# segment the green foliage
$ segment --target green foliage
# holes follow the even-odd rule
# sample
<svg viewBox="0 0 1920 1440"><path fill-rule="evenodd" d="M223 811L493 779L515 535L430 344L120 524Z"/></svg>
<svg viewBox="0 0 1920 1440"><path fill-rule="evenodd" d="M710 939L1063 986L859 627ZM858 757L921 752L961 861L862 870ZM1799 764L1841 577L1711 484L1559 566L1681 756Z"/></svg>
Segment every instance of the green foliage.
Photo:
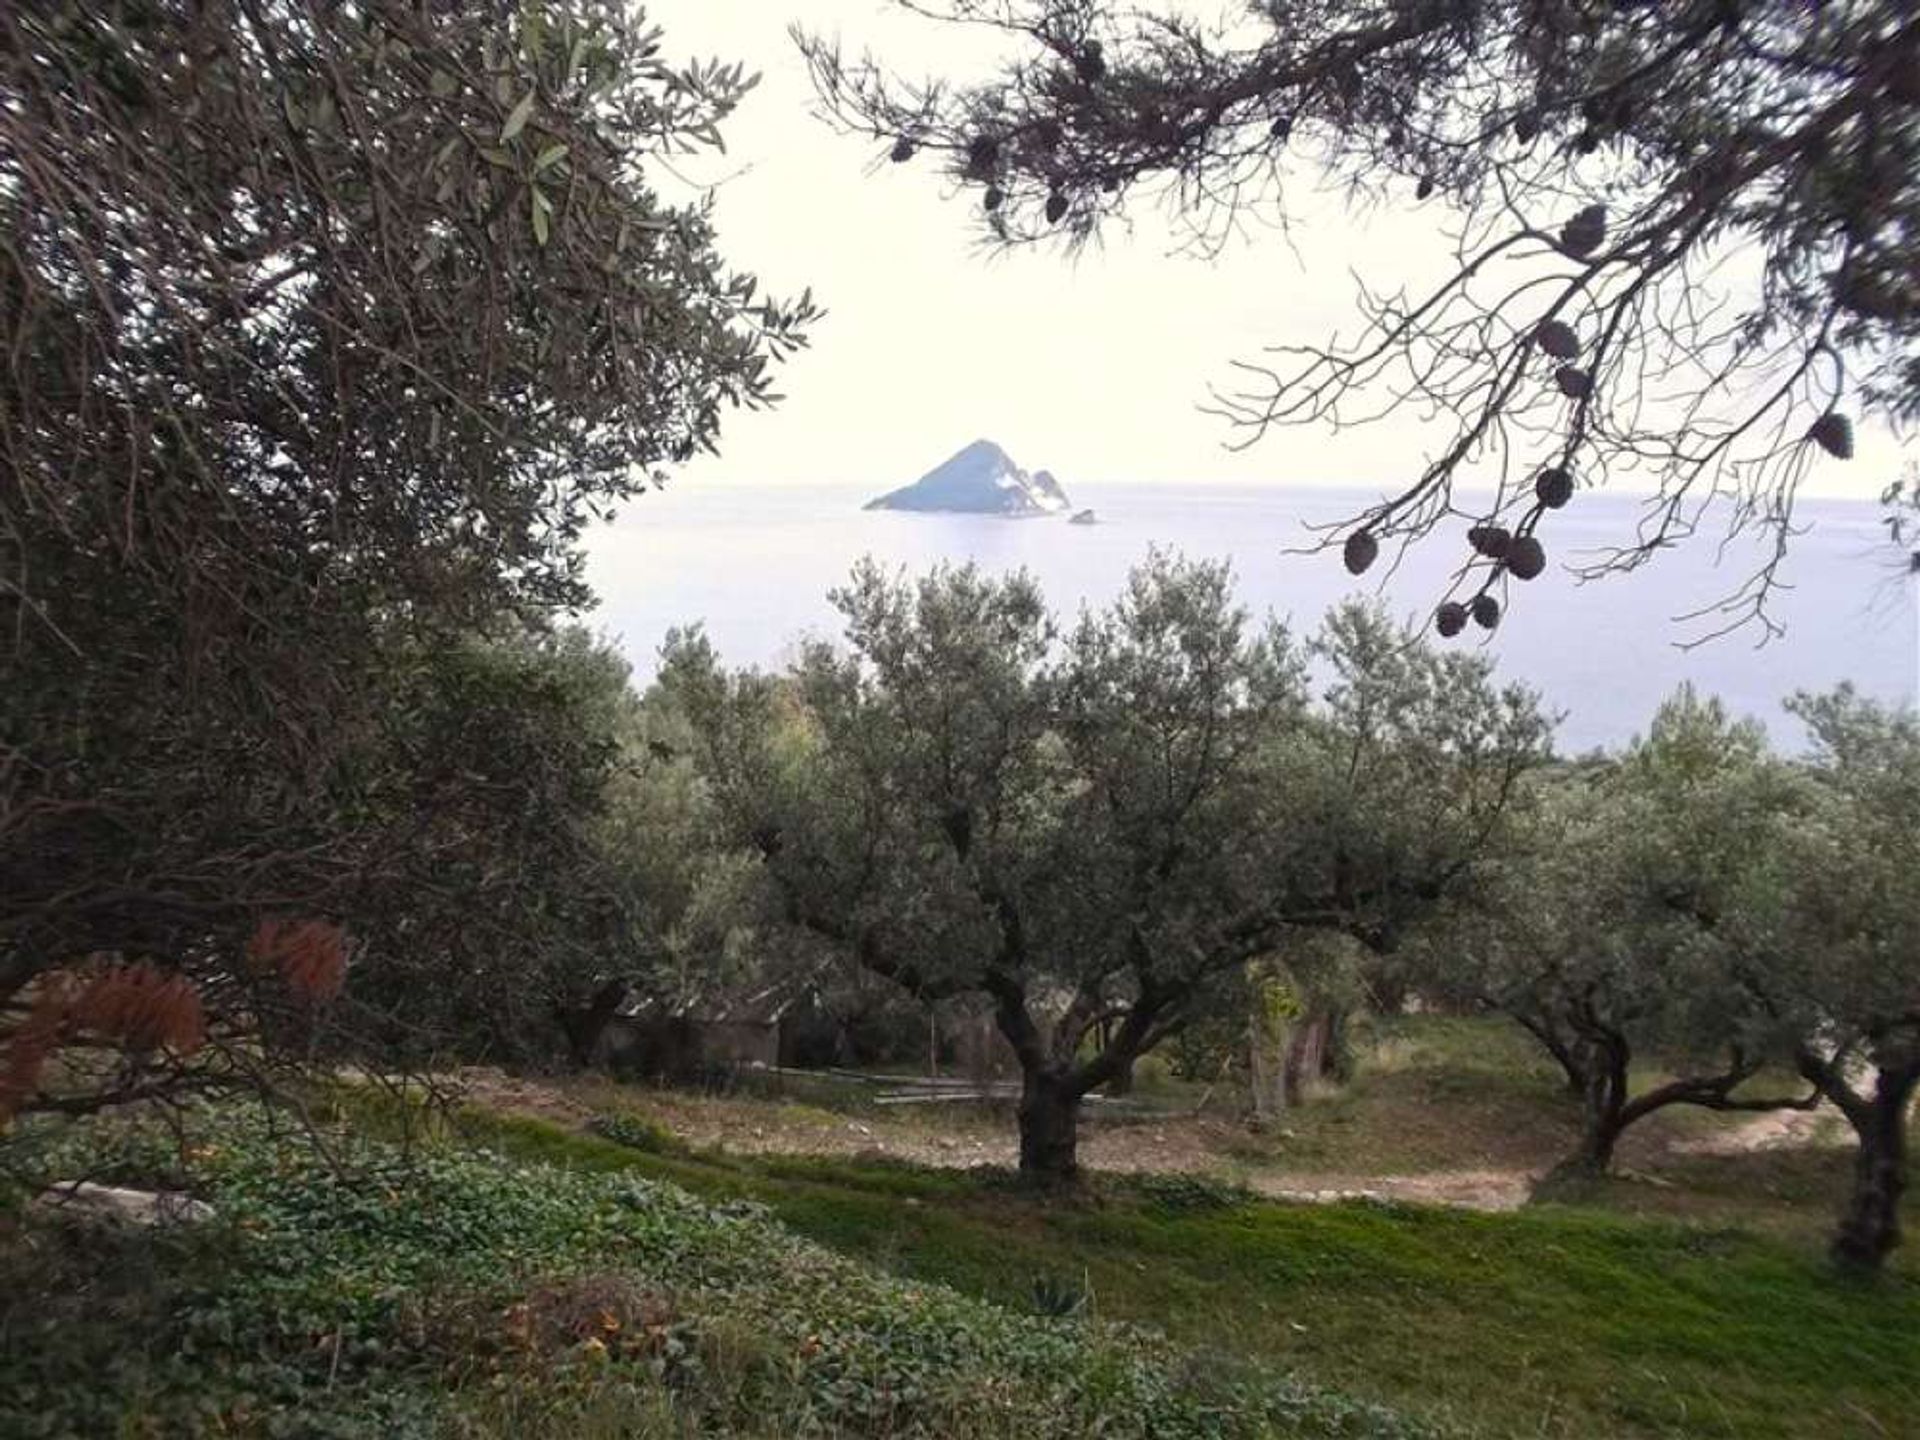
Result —
<svg viewBox="0 0 1920 1440"><path fill-rule="evenodd" d="M1920 831L1920 722L1842 690L1789 703L1817 745L1810 764L1773 757L1762 729L1682 686L1625 755L1568 768L1538 785L1530 835L1506 863L1492 868L1414 968L1431 990L1507 1010L1551 1051L1586 1101L1586 1137L1568 1164L1603 1172L1625 1127L1670 1104L1749 1110L1831 1101L1853 1127L1861 1146L1835 1253L1872 1266L1898 1245L1908 1101L1920 1082L1920 967L1920 880L1911 861ZM1654 1058L1672 1074L1636 1090L1630 1073L1634 1057ZM1780 1077L1796 1072L1809 1088L1798 1092Z"/></svg>
<svg viewBox="0 0 1920 1440"><path fill-rule="evenodd" d="M800 1240L750 1208L713 1209L672 1186L634 1177L512 1163L488 1152L401 1151L335 1135L330 1158L241 1116L223 1115L211 1144L192 1153L185 1176L218 1207L220 1220L200 1232L127 1234L95 1269L85 1243L36 1223L40 1243L8 1246L0 1418L9 1434L107 1433L138 1418L152 1426L254 1434L443 1433L464 1415L500 1414L499 1386L527 1387L549 1415L577 1408L584 1367L596 1367L712 1433L811 1433L888 1436L948 1434L961 1415L984 1434L1214 1436L1412 1436L1421 1432L1387 1413L1225 1363L1196 1367L1149 1331L1034 1319L928 1283L888 1279ZM65 1162L104 1161L121 1177L178 1173L181 1158L155 1133L133 1133L103 1152L95 1141L70 1153ZM574 1339L598 1307L649 1329L637 1339L609 1325ZM47 1304L22 1298L57 1273L66 1287Z"/></svg>
<svg viewBox="0 0 1920 1440"><path fill-rule="evenodd" d="M621 731L633 703L626 664L608 644L576 629L472 639L421 653L401 674L387 717L392 749L382 758L389 783L369 799L368 818L409 836L413 849L354 901L355 932L363 946L350 983L361 1043L371 1043L388 1065L423 1061L435 1053L542 1063L563 1053L563 1023L610 974L638 972L618 854L605 845L600 826L625 767Z"/></svg>
<svg viewBox="0 0 1920 1440"><path fill-rule="evenodd" d="M683 1148L680 1141L663 1125L629 1112L617 1111L595 1115L589 1122L589 1128L595 1133L626 1147L652 1154L667 1154Z"/></svg>
<svg viewBox="0 0 1920 1440"><path fill-rule="evenodd" d="M473 975L449 1016L394 1013L352 1028L387 1045L448 1017L499 1050L553 1021L548 954L566 971L605 930L590 875L571 894L556 877L579 856L580 795L606 757L572 705L582 656L542 635L549 616L586 602L579 542L588 524L715 440L728 407L771 402L771 365L801 341L811 304L767 301L723 263L705 206L673 204L652 190L656 155L719 145L719 127L752 83L735 65L668 63L657 34L623 3L573 0L530 6L129 1L9 6L0 25L0 78L13 128L0 153L0 341L15 360L0 376L7 482L0 486L0 621L7 683L0 687L0 999L12 1030L23 990L48 971L102 955L187 976L224 1030L297 1040L371 1019L353 997L316 1022L248 971L240 952L256 922L288 914L337 921L360 940L355 969L383 1004L448 998L447 981ZM201 1074L148 1066L143 1084L247 1081L202 1054ZM551 825L546 863L531 836Z"/></svg>
<svg viewBox="0 0 1920 1440"><path fill-rule="evenodd" d="M754 1195L798 1231L890 1269L912 1284L946 1283L1027 1312L1036 1274L1080 1277L1096 1292L1102 1317L1146 1322L1208 1353L1302 1374L1417 1415L1450 1419L1464 1434L1534 1440L1664 1436L1679 1440L1782 1440L1877 1427L1897 1435L1915 1409L1907 1354L1920 1327L1920 1296L1909 1271L1876 1286L1836 1277L1811 1256L1802 1233L1790 1244L1728 1229L1724 1212L1710 1212L1711 1226L1626 1218L1553 1204L1506 1216L1409 1206L1249 1204L1171 1212L1144 1200L1125 1181L1071 1206L1040 1200L1006 1178L829 1159L654 1159L529 1120L488 1129L489 1144L558 1164L624 1164L715 1196ZM1520 1058L1481 1022L1450 1021L1410 1032L1491 1083L1486 1067ZM1418 1154L1384 1156L1386 1164L1446 1165L1446 1148L1428 1142ZM1619 1186L1607 1203L1623 1204L1646 1187ZM1755 1171L1726 1182L1750 1193Z"/></svg>
<svg viewBox="0 0 1920 1440"><path fill-rule="evenodd" d="M1089 1310L1093 1299L1091 1289L1084 1277L1077 1280L1048 1272L1043 1272L1034 1276L1030 1289L1032 1309L1036 1315L1058 1319L1073 1318Z"/></svg>
<svg viewBox="0 0 1920 1440"><path fill-rule="evenodd" d="M1814 1009L1841 1033L1833 1037L1845 1048L1880 1045L1888 1060L1920 1060L1920 872L1913 859L1920 830L1920 715L1887 709L1844 687L1826 695L1798 695L1789 707L1808 726L1817 746L1812 773L1818 782L1818 807L1783 840L1777 862L1769 921L1798 960L1792 991L1811 1000Z"/></svg>
<svg viewBox="0 0 1920 1440"><path fill-rule="evenodd" d="M1452 932L1437 937L1413 968L1418 981L1433 992L1495 1006L1513 1015L1549 1049L1587 1099L1585 1141L1570 1163L1604 1171L1620 1131L1666 1105L1743 1106L1803 1099L1775 1084L1743 1088L1767 1066L1790 1058L1799 1033L1797 1019L1773 999L1788 962L1765 931L1765 895L1777 890L1776 859L1784 839L1808 812L1813 796L1803 776L1766 753L1764 731L1683 687L1657 712L1647 734L1618 759L1562 769L1534 787L1526 834L1461 907ZM1634 1057L1656 1057L1675 1074L1654 1087L1633 1087Z"/></svg>
<svg viewBox="0 0 1920 1440"><path fill-rule="evenodd" d="M1161 1210L1176 1214L1231 1209L1251 1204L1256 1198L1255 1193L1243 1184L1196 1172L1146 1173L1134 1179L1132 1185L1143 1200Z"/></svg>
<svg viewBox="0 0 1920 1440"><path fill-rule="evenodd" d="M1156 553L1134 572L1123 595L1062 633L1027 575L996 579L969 565L908 580L865 562L835 599L846 618L849 649L814 644L787 675L727 674L698 634L669 642L661 689L690 721L695 758L726 827L793 931L925 999L984 994L1026 1075L1040 1078L1052 1104L1023 1107L1023 1168L1055 1172L1072 1169L1072 1105L1201 1011L1250 959L1299 949L1302 933L1327 932L1386 949L1464 874L1497 851L1516 778L1543 759L1548 726L1526 691L1496 688L1484 658L1441 657L1364 606L1336 611L1309 647L1275 623L1256 627L1234 602L1227 568ZM1306 680L1309 658L1324 662L1333 680L1317 705Z"/></svg>

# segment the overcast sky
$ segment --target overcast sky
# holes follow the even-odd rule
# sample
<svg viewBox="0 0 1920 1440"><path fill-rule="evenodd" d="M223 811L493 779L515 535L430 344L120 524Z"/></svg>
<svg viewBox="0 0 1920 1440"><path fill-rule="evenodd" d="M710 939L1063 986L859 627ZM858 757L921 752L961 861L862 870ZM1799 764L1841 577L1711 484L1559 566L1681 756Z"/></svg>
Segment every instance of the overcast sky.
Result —
<svg viewBox="0 0 1920 1440"><path fill-rule="evenodd" d="M1277 432L1245 454L1226 451L1223 422L1198 412L1208 380L1226 380L1228 360L1276 342L1321 340L1355 325L1353 267L1377 286L1420 281L1446 259L1441 211L1407 206L1358 217L1302 179L1292 245L1271 234L1235 246L1213 262L1177 255L1169 228L1153 214L1072 261L1054 250L984 256L972 220L978 193L959 195L928 165L878 165L873 143L837 135L813 115L814 95L787 30L794 21L874 49L909 73L977 74L992 58L968 33L904 15L886 0L653 0L646 11L664 30L669 54L742 60L764 79L726 128L728 151L680 167L696 184L715 186L722 253L781 295L810 286L830 313L814 328L812 344L781 376L787 404L728 422L719 460L700 459L685 474L687 484L846 481L876 487L904 484L979 435L1000 441L1023 466L1052 468L1066 484L1189 480L1383 485L1419 468L1427 445L1415 423L1398 419L1338 435L1304 428ZM1874 495L1898 470L1902 450L1890 435L1863 429L1856 460L1815 465L1808 493Z"/></svg>

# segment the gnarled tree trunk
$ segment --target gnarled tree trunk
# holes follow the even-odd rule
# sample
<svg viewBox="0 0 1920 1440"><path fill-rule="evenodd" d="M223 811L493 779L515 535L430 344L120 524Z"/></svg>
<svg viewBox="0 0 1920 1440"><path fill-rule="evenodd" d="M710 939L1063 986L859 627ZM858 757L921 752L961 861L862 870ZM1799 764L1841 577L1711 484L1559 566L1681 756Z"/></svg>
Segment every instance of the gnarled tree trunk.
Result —
<svg viewBox="0 0 1920 1440"><path fill-rule="evenodd" d="M1907 1180L1906 1130L1907 1116L1920 1075L1920 1062L1879 1071L1872 1091L1862 1096L1846 1085L1846 1098L1821 1085L1852 1124L1858 1143L1853 1170L1853 1185L1829 1249L1835 1261L1850 1268L1878 1269L1902 1240L1899 1211ZM1830 1077L1837 1067L1828 1067Z"/></svg>
<svg viewBox="0 0 1920 1440"><path fill-rule="evenodd" d="M1348 1076L1345 1033L1349 1013L1343 1007L1320 1005L1311 1009L1290 1028L1286 1042L1282 1079L1283 1103L1291 1107L1303 1103L1309 1085L1328 1080L1345 1080Z"/></svg>
<svg viewBox="0 0 1920 1440"><path fill-rule="evenodd" d="M1297 1106L1302 1102L1308 1083L1322 1078L1331 1037L1331 1018L1325 1011L1310 1011L1292 1026L1287 1041L1282 1071L1281 1091L1284 1105Z"/></svg>
<svg viewBox="0 0 1920 1440"><path fill-rule="evenodd" d="M1260 1006L1250 1007L1247 1044L1249 1098L1254 1120L1263 1124L1287 1109L1284 1060L1287 1048L1289 1027L1284 1019L1270 1015Z"/></svg>
<svg viewBox="0 0 1920 1440"><path fill-rule="evenodd" d="M1578 1148L1556 1168L1556 1174L1585 1178L1603 1177L1611 1168L1617 1143L1626 1125L1627 1067L1624 1052L1593 1044L1583 1064L1582 1106L1583 1128Z"/></svg>
<svg viewBox="0 0 1920 1440"><path fill-rule="evenodd" d="M1565 1033L1550 1015L1518 1007L1507 1007L1507 1013L1542 1045L1561 1070L1567 1095L1584 1098L1588 1086L1587 1052L1577 1039Z"/></svg>
<svg viewBox="0 0 1920 1440"><path fill-rule="evenodd" d="M1123 1097L1133 1093L1135 1082L1135 1063L1138 1057L1134 1055L1125 1055L1119 1059L1117 1066L1101 1087L1104 1094L1110 1097ZM1103 1018L1096 1027L1095 1031L1101 1051L1106 1051L1112 1046L1115 1036L1112 1020Z"/></svg>
<svg viewBox="0 0 1920 1440"><path fill-rule="evenodd" d="M1029 1068L1023 1074L1023 1090L1018 1113L1021 1175L1038 1183L1054 1185L1069 1184L1077 1177L1077 1133L1082 1092L1067 1075L1055 1068Z"/></svg>
<svg viewBox="0 0 1920 1440"><path fill-rule="evenodd" d="M1657 1111L1678 1104L1723 1111L1764 1112L1786 1109L1810 1109L1818 1100L1817 1090L1802 1096L1735 1098L1735 1092L1761 1069L1758 1061L1733 1048L1721 1070L1679 1077L1634 1097L1630 1090L1631 1047L1625 1033L1589 1019L1583 1028L1580 1065L1586 1081L1583 1096L1583 1131L1579 1147L1556 1167L1549 1178L1597 1178L1610 1170L1618 1140L1627 1128Z"/></svg>

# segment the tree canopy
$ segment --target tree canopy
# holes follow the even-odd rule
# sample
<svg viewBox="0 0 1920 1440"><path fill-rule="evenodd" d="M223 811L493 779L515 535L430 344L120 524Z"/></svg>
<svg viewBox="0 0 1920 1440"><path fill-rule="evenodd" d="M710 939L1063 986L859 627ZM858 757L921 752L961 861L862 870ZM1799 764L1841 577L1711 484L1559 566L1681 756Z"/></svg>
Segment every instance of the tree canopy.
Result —
<svg viewBox="0 0 1920 1440"><path fill-rule="evenodd" d="M0 17L0 442L0 646L0 1013L17 1018L26 986L56 971L157 978L183 1017L251 990L247 936L271 975L278 950L261 937L311 919L302 953L339 972L358 917L384 927L400 876L424 904L433 891L410 846L430 831L488 876L499 796L433 783L447 750L467 747L456 697L501 699L519 683L486 668L487 645L586 601L578 542L587 522L713 440L727 407L770 402L772 364L802 340L811 302L768 302L723 263L704 206L669 202L654 187L663 157L718 142L718 128L750 82L736 66L668 64L659 39L621 4L581 0L536 7L121 0L8 6ZM61 1033L100 1036L76 1009ZM540 766L498 781L544 784ZM544 680L518 690L540 710Z"/></svg>
<svg viewBox="0 0 1920 1440"><path fill-rule="evenodd" d="M1905 422L1920 413L1920 298L1913 241L1920 213L1920 25L1905 5L1757 0L1619 3L1614 0L1399 0L1248 4L1215 22L1173 5L1139 8L1094 0L904 0L927 19L1000 31L1011 50L995 74L908 78L821 37L799 35L828 114L905 163L923 156L982 197L982 222L994 243L1085 242L1148 196L1164 202L1204 250L1265 222L1285 226L1309 171L1421 213L1451 252L1445 280L1411 293L1400 276L1366 275L1358 329L1347 338L1300 337L1242 365L1214 403L1240 444L1288 424L1355 424L1404 408L1432 419L1438 444L1346 529L1350 567L1364 569L1382 543L1471 523L1449 598L1465 606L1537 574L1554 549L1553 512L1588 487L1626 479L1658 490L1637 531L1580 569L1633 568L1694 529L1709 495L1726 494L1733 524L1759 526L1772 541L1755 574L1706 617L1717 625L1762 620L1800 478L1815 455L1851 456L1855 415Z"/></svg>
<svg viewBox="0 0 1920 1440"><path fill-rule="evenodd" d="M1784 894L1778 859L1788 833L1812 811L1815 797L1804 776L1768 754L1762 729L1683 686L1655 715L1646 734L1620 758L1572 768L1544 779L1522 843L1490 874L1427 961L1426 977L1440 993L1464 994L1511 1013L1552 1054L1585 1104L1582 1142L1562 1169L1596 1175L1608 1169L1620 1134L1647 1115L1676 1104L1735 1111L1812 1106L1815 1098L1758 1076L1790 1066L1805 1017L1780 997L1794 986L1799 961L1778 943L1769 918ZM1657 1082L1640 1082L1631 1067L1653 1060L1667 1073Z"/></svg>
<svg viewBox="0 0 1920 1440"><path fill-rule="evenodd" d="M1914 1093L1920 1089L1920 877L1914 837L1920 833L1920 722L1911 711L1892 712L1845 687L1825 695L1796 697L1793 706L1816 740L1815 770L1826 802L1810 821L1792 831L1778 861L1786 883L1771 918L1776 936L1796 963L1777 1003L1801 1015L1800 1070L1844 1116L1858 1138L1853 1190L1832 1247L1840 1261L1875 1266L1902 1240L1898 1213L1907 1182L1907 1130Z"/></svg>
<svg viewBox="0 0 1920 1440"><path fill-rule="evenodd" d="M1141 566L1118 601L1061 631L1029 577L991 578L969 566L898 580L867 563L835 598L847 623L847 648L815 643L789 674L726 673L697 633L670 645L663 683L692 718L697 758L736 843L754 852L788 922L925 999L984 994L1023 1073L1022 1169L1048 1178L1073 1172L1076 1104L1194 1017L1212 981L1308 930L1336 931L1384 948L1494 851L1519 777L1543 756L1547 726L1527 691L1494 687L1484 658L1436 655L1368 609L1338 611L1308 646L1274 623L1256 628L1233 602L1225 567L1160 556ZM1323 701L1311 699L1309 660L1330 673Z"/></svg>

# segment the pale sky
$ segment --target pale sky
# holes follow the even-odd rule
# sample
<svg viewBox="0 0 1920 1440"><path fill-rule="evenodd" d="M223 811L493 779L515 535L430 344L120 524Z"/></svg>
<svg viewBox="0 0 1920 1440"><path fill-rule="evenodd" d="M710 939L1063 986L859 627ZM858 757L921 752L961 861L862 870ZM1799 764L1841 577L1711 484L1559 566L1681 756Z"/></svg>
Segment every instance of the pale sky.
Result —
<svg viewBox="0 0 1920 1440"><path fill-rule="evenodd" d="M885 0L653 0L646 13L664 28L668 55L744 61L764 79L726 127L727 156L706 155L678 167L694 184L715 186L721 253L781 296L810 285L829 313L813 328L811 345L779 377L788 401L770 412L730 416L717 458L694 461L678 484L846 481L883 488L907 483L975 437L997 439L1022 466L1052 469L1066 485L1180 480L1385 485L1419 469L1428 446L1418 424L1401 418L1342 433L1302 428L1277 431L1246 454L1226 451L1224 422L1198 412L1208 382L1228 380L1228 360L1276 342L1322 340L1355 327L1353 266L1379 288L1434 276L1447 255L1438 208L1394 208L1357 218L1302 172L1292 192L1306 202L1289 242L1268 232L1211 261L1173 254L1174 236L1160 217L1142 213L1131 234L1113 229L1101 250L1069 259L1054 249L983 255L972 220L978 194L955 195L930 164L886 165L870 141L837 135L814 115L812 86L786 30L794 21L877 51L907 73L964 76L987 67L992 54L966 32L907 16ZM1855 460L1815 465L1807 494L1873 496L1899 471L1903 447L1889 434L1862 426Z"/></svg>

